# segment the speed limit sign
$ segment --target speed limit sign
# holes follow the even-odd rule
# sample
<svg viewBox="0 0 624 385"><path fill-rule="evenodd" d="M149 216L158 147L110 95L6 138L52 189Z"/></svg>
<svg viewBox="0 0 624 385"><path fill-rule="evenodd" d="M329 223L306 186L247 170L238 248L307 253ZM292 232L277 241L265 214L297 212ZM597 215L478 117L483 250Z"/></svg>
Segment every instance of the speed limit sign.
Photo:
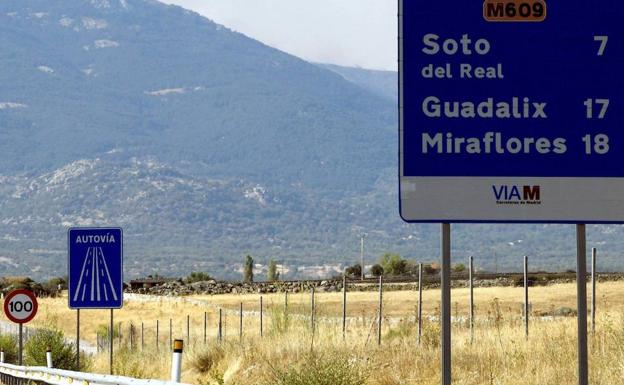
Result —
<svg viewBox="0 0 624 385"><path fill-rule="evenodd" d="M24 289L20 289L10 292L6 297L4 303L4 311L9 320L21 324L31 321L37 313L38 305L35 295L32 291Z"/></svg>

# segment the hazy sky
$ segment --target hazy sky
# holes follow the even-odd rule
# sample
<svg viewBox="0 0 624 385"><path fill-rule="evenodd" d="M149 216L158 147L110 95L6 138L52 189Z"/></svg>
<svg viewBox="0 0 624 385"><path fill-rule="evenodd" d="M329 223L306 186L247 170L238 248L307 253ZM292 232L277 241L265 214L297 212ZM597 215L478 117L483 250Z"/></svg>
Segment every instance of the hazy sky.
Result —
<svg viewBox="0 0 624 385"><path fill-rule="evenodd" d="M197 12L217 22L272 46L310 61L362 67L367 68L397 70L397 0L160 0L166 3L179 5Z"/></svg>

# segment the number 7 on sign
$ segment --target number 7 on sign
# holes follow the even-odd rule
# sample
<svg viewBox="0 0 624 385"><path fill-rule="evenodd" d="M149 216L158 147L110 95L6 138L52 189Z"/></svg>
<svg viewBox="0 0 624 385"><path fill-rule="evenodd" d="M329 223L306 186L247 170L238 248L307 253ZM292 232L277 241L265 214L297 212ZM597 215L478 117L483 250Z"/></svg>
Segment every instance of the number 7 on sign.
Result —
<svg viewBox="0 0 624 385"><path fill-rule="evenodd" d="M603 35L601 36L594 36L594 41L599 42L600 42L600 45L598 49L597 56L603 56L606 46L608 42L608 36Z"/></svg>

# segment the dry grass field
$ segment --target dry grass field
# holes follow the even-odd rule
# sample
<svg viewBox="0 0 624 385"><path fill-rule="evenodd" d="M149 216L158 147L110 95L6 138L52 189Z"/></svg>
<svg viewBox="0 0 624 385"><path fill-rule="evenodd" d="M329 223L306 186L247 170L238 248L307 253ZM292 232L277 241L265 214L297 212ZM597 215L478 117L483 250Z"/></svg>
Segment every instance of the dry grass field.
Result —
<svg viewBox="0 0 624 385"><path fill-rule="evenodd" d="M421 343L416 342L415 314L417 293L410 291L385 292L383 302L384 312L382 345L377 347L376 326L378 294L373 292L349 292L347 334L343 339L340 315L342 295L338 293L316 293L317 323L313 334L310 325L310 293L290 295L286 312L284 294L264 295L263 338L259 334L259 295L196 296L176 299L167 298L145 301L134 299L126 301L123 309L114 312L116 329L121 322L122 337L116 339L115 371L119 374L150 378L168 378L170 361L169 340L169 319L173 323L172 337L187 340L186 329L187 315L190 321L190 339L185 350L183 381L196 384L284 384L386 385L395 384L439 384L439 328L435 319L439 302L439 290L425 290L423 297L425 318ZM453 289L453 313L460 319L453 327L453 378L455 384L550 384L573 384L576 380L576 317L541 318L536 316L563 307L576 308L575 284L561 284L551 286L530 288L530 301L533 305L529 339L525 339L520 313L523 288L475 288L477 320L475 342L471 344L467 322L460 320L468 311L468 289ZM594 384L619 385L624 380L624 282L606 282L598 285L598 313L596 334L590 338L590 382ZM75 336L75 312L67 309L66 298L41 300L39 313L32 326L59 328L70 338ZM109 312L104 310L81 311L81 338L95 344L97 330L107 328ZM107 353L101 353L92 358L92 371L108 372ZM218 308L224 309L223 342L217 342ZM244 309L243 339L239 338L239 306L242 301ZM129 324L135 327L134 352L129 349ZM204 344L204 311L208 315L207 340ZM156 350L156 320L159 320L159 344ZM144 326L144 341L141 349L141 322Z"/></svg>

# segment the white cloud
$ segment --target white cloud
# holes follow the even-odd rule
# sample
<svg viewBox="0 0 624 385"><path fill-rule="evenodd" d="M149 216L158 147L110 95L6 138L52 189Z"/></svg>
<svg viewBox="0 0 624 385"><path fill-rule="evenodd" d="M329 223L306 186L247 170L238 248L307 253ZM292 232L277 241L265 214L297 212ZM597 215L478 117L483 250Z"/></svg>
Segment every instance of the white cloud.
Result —
<svg viewBox="0 0 624 385"><path fill-rule="evenodd" d="M99 49L106 48L115 48L119 46L119 43L115 41L104 39L100 40L96 40L94 43L94 46Z"/></svg>
<svg viewBox="0 0 624 385"><path fill-rule="evenodd" d="M37 69L42 72L50 74L54 73L55 71L51 68L47 66L41 65L43 66L38 66Z"/></svg>
<svg viewBox="0 0 624 385"><path fill-rule="evenodd" d="M0 102L0 110L7 109L27 108L27 105L21 103L9 102Z"/></svg>

